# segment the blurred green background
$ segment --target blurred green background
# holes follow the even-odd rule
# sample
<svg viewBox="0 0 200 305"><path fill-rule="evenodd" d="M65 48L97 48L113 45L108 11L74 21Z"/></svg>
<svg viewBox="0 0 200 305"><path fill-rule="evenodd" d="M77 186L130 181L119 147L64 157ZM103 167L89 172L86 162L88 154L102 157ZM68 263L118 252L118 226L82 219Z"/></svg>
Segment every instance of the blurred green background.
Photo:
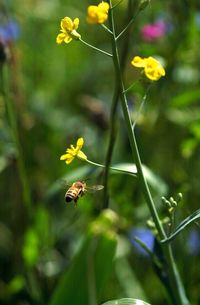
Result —
<svg viewBox="0 0 200 305"><path fill-rule="evenodd" d="M84 196L78 203L77 208L73 204L65 205L64 196L67 188L63 186L63 181L70 183L80 179L89 179L89 184L101 184L103 172L76 160L68 166L59 160L60 156L70 144L75 144L78 137L82 136L85 140L84 151L89 159L104 164L109 134L109 118L113 89L113 68L111 59L74 40L68 45L56 45L55 40L60 28L60 21L62 17L80 18L79 32L84 40L104 50L111 51L109 34L100 26L86 24L87 6L99 2L63 0L6 0L0 2L0 29L1 75L7 81L1 82L0 111L0 279L0 304L46 304L50 301L62 275L68 273L88 229L96 218L102 205L102 193ZM125 73L126 88L139 78L139 72L129 64L134 56L157 56L165 66L166 76L151 86L144 109L138 119L136 133L143 162L149 170L149 181L160 215L166 216L166 211L161 201L161 196L176 196L178 192L183 192L183 198L176 212L175 219L176 224L198 208L200 195L199 181L200 177L200 57L199 49L200 41L200 5L198 0L190 0L164 1L154 0L137 17L132 29L130 47ZM98 296L99 303L114 298L126 297L141 298L153 304L164 304L165 291L155 274L150 259L142 253L130 239L133 230L146 228L146 222L150 217L136 180L129 176L110 173L109 181L110 206L118 215L118 240L117 251L112 268L102 280L102 288ZM195 304L199 304L200 296L199 254L200 250L199 224L195 223L182 233L173 244L176 258L189 299ZM9 100L14 105L17 116L18 131L31 193L32 209L31 216L27 213L17 164L18 156L17 148L13 139L6 101ZM112 163L116 164L133 162L122 115L119 108L119 123L116 143ZM134 119L147 86L139 81L129 93L129 105ZM146 25L161 22L165 23L165 30L159 38L146 39L142 31ZM115 10L116 25L118 33L122 28L128 0L124 0ZM76 283L84 270L80 271L81 259L76 263L70 278L74 277L75 285L67 289L75 295L79 287ZM106 267L100 271L104 273L112 267L105 264L104 246L100 243L98 263ZM12 30L5 32L12 23ZM6 97L2 94L7 86ZM62 305L54 300L52 304ZM8 59L4 62L5 51ZM123 38L118 45L123 46ZM72 300L71 305L79 304Z"/></svg>

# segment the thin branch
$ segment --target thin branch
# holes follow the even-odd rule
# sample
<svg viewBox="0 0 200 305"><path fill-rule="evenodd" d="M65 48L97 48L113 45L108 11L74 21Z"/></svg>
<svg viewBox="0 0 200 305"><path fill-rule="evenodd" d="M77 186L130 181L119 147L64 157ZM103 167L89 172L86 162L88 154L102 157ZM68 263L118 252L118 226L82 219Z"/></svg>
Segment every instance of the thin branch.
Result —
<svg viewBox="0 0 200 305"><path fill-rule="evenodd" d="M117 41L120 37L121 39L121 37L130 27L135 20L140 11L138 11L135 15L130 21L127 25L118 35L115 39Z"/></svg>
<svg viewBox="0 0 200 305"><path fill-rule="evenodd" d="M80 41L89 47L97 51L106 55L110 57L114 56L113 55L109 53L94 46L90 44L83 40L84 39L79 38Z"/></svg>
<svg viewBox="0 0 200 305"><path fill-rule="evenodd" d="M112 35L113 33L112 32L108 27L103 24L100 25L108 32Z"/></svg>

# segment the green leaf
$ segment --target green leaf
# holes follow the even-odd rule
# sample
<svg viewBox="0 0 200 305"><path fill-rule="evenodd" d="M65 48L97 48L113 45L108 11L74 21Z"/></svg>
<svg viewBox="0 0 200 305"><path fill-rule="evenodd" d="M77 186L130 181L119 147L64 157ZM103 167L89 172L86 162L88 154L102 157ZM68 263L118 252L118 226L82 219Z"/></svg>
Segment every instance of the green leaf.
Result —
<svg viewBox="0 0 200 305"><path fill-rule="evenodd" d="M117 241L116 234L113 228L114 223L112 219L112 214L107 215L107 221L105 223L106 217L102 217L102 214L91 224L81 248L73 260L68 270L65 271L53 294L52 298L49 305L70 305L68 304L79 305L98 304L101 293L107 282L112 270L112 263L115 253Z"/></svg>
<svg viewBox="0 0 200 305"><path fill-rule="evenodd" d="M170 236L170 237L167 238L161 241L163 243L172 241L176 236L190 224L197 219L200 218L200 209L199 209L193 213L185 219L179 224L175 230Z"/></svg>
<svg viewBox="0 0 200 305"><path fill-rule="evenodd" d="M166 194L168 189L167 184L157 175L150 170L147 166L143 165L142 164L143 171L146 179L149 184L154 190L160 194ZM127 171L134 173L134 174L137 173L137 169L135 164L129 163L120 163L122 164L118 164L114 165L114 167Z"/></svg>
<svg viewBox="0 0 200 305"><path fill-rule="evenodd" d="M199 88L197 89L193 89L189 91L184 91L183 93L179 94L172 99L170 104L171 104L172 107L176 107L178 108L188 106L192 104L197 103L199 102L200 94L200 90Z"/></svg>
<svg viewBox="0 0 200 305"><path fill-rule="evenodd" d="M135 273L129 262L127 257L120 257L115 260L115 267L117 279L120 284L120 287L122 291L123 291L125 296L130 297L128 296L138 295L136 296L143 299L147 299L143 286L140 282Z"/></svg>
<svg viewBox="0 0 200 305"><path fill-rule="evenodd" d="M47 247L50 242L49 227L49 216L48 212L45 208L41 207L39 207L35 210L34 217L34 222L30 228L26 231L24 238L24 242L22 250L23 257L27 268L30 268L34 266L38 261L40 257L42 251Z"/></svg>
<svg viewBox="0 0 200 305"><path fill-rule="evenodd" d="M30 228L26 233L25 235L25 239L22 251L23 257L27 268L31 267L35 265L38 259L39 255L39 249L40 243L38 235L34 228Z"/></svg>
<svg viewBox="0 0 200 305"><path fill-rule="evenodd" d="M191 108L187 108L181 109L183 108L178 109L170 108L166 113L166 115L169 121L170 121L177 125L184 126L187 128L192 124L195 122L199 122L200 118L199 107L189 107Z"/></svg>
<svg viewBox="0 0 200 305"><path fill-rule="evenodd" d="M150 305L150 304L138 299L126 298L122 298L124 299L112 300L105 303L102 303L102 305Z"/></svg>

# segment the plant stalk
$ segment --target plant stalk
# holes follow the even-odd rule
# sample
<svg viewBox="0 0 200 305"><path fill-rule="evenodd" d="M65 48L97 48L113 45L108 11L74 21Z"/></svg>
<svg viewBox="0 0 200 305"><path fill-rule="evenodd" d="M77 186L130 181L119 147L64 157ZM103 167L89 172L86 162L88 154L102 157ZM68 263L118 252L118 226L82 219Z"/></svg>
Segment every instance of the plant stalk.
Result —
<svg viewBox="0 0 200 305"><path fill-rule="evenodd" d="M137 174L140 186L146 202L149 208L151 215L156 227L158 234L160 240L166 236L164 229L160 220L152 197L146 180L143 172L142 165L138 148L129 112L127 101L126 93L124 87L120 64L118 49L116 41L115 26L114 21L113 10L110 10L109 20L110 24L110 28L113 33L112 39L112 43L113 61L115 72L115 79L120 90L121 104L122 108L131 148L133 156L137 169ZM166 271L168 275L171 287L171 291L173 291L173 295L171 295L174 304L179 305L189 305L189 301L188 301L174 260L170 244L164 247L162 246L163 253L165 257L167 270ZM109 0L110 7L112 7L112 2L113 1Z"/></svg>
<svg viewBox="0 0 200 305"><path fill-rule="evenodd" d="M103 185L104 185L103 202L103 209L104 209L108 208L109 204L108 183L109 171L115 144L118 124L117 126L117 112L120 95L120 89L118 85L117 86L117 81L115 81L115 86L112 101L110 113L110 122L109 141L107 151L106 153L105 166ZM121 73L123 74L124 71L127 58L130 38L130 27L127 31L127 34L124 38L123 44L121 52L120 61ZM131 20L132 18L132 0L128 0L127 12L125 18L125 23L127 19ZM113 35L112 31L111 32Z"/></svg>

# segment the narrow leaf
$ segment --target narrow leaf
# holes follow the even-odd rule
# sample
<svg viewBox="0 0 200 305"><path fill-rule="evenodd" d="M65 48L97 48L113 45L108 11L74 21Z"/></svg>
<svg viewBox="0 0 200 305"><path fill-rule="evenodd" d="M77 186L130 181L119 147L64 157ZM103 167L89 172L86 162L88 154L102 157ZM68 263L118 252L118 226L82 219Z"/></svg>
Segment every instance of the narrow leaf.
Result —
<svg viewBox="0 0 200 305"><path fill-rule="evenodd" d="M193 213L181 222L174 231L169 237L161 241L163 243L172 241L176 236L190 224L197 219L200 218L200 209L199 209Z"/></svg>
<svg viewBox="0 0 200 305"><path fill-rule="evenodd" d="M147 166L143 165L142 166L142 167L145 177L146 178L148 183L157 193L162 194L166 194L168 188L166 184L160 177L150 170ZM137 171L136 165L132 163L122 163L118 164L115 164L114 167L121 169L125 171L131 172L135 174Z"/></svg>

